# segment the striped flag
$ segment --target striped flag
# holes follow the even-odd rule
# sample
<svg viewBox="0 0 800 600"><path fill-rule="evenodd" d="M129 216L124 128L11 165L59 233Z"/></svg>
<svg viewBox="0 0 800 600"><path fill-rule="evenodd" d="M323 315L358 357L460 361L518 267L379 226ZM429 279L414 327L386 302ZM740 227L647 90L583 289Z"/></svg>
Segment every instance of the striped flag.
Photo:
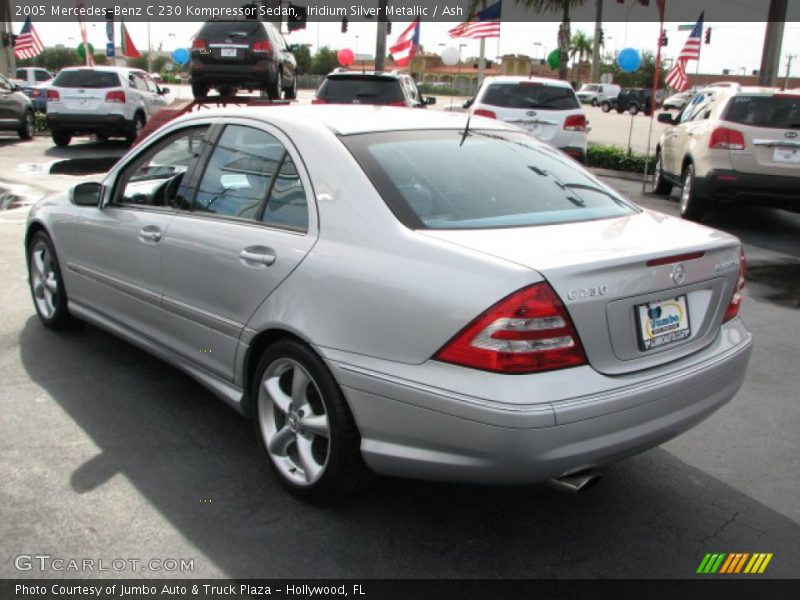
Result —
<svg viewBox="0 0 800 600"><path fill-rule="evenodd" d="M405 30L399 36L394 45L390 47L390 52L394 61L397 66L406 66L416 53L419 48L420 42L420 20L418 18Z"/></svg>
<svg viewBox="0 0 800 600"><path fill-rule="evenodd" d="M27 18L21 30L16 39L13 50L16 58L21 59L30 59L42 53L44 47L32 24L31 19Z"/></svg>
<svg viewBox="0 0 800 600"><path fill-rule="evenodd" d="M704 25L704 13L701 13L700 17L690 33L686 43L677 58L675 64L667 76L665 81L670 86L680 91L685 91L689 86L689 80L686 71L686 65L689 60L699 60L702 42L702 36Z"/></svg>
<svg viewBox="0 0 800 600"><path fill-rule="evenodd" d="M470 38L474 39L496 37L500 36L502 0L470 16L466 22L461 23L448 31L451 38Z"/></svg>

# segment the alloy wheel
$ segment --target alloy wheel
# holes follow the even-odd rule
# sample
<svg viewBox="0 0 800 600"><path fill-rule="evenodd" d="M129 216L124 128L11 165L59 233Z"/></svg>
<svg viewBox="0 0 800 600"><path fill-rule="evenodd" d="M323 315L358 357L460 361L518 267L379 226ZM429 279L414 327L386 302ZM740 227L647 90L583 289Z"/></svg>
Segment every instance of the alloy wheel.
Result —
<svg viewBox="0 0 800 600"><path fill-rule="evenodd" d="M31 250L30 259L31 284L37 309L46 319L51 319L55 315L59 291L58 275L54 267L53 258L47 245L43 241L38 241Z"/></svg>

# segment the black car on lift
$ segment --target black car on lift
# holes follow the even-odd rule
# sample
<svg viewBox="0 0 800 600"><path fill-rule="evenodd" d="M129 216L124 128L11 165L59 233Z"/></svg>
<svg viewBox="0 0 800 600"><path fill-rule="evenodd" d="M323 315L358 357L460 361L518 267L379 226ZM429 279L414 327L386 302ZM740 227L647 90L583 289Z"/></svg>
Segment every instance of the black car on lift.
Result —
<svg viewBox="0 0 800 600"><path fill-rule="evenodd" d="M239 88L251 91L260 90L272 100L280 99L282 94L287 99L295 99L297 95L297 63L291 48L280 33L272 24L254 20L214 20L203 23L192 44L190 70L192 90L195 98L205 98L212 87L222 96L233 96Z"/></svg>

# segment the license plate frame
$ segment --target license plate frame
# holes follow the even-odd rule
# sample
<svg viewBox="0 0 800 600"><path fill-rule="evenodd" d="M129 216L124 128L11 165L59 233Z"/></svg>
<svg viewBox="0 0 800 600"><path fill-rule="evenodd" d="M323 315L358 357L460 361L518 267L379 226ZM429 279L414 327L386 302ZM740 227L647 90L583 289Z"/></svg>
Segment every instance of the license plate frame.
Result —
<svg viewBox="0 0 800 600"><path fill-rule="evenodd" d="M237 58L237 48L228 48L222 47L224 48L220 48L220 56L224 58Z"/></svg>
<svg viewBox="0 0 800 600"><path fill-rule="evenodd" d="M800 164L800 148L782 147L778 146L773 149L773 160L775 163L790 164Z"/></svg>
<svg viewBox="0 0 800 600"><path fill-rule="evenodd" d="M637 340L639 348L642 352L648 352L676 344L690 338L692 331L687 297L685 294L670 298L636 305L634 309L636 317L637 329Z"/></svg>

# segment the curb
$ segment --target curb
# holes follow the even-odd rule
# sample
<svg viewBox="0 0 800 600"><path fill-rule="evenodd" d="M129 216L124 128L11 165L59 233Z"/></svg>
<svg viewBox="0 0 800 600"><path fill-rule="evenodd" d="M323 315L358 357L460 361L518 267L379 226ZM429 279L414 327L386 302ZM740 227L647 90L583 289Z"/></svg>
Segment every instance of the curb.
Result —
<svg viewBox="0 0 800 600"><path fill-rule="evenodd" d="M642 182L643 174L623 171L612 170L593 167L589 166L589 171L598 176L627 180L629 181Z"/></svg>

